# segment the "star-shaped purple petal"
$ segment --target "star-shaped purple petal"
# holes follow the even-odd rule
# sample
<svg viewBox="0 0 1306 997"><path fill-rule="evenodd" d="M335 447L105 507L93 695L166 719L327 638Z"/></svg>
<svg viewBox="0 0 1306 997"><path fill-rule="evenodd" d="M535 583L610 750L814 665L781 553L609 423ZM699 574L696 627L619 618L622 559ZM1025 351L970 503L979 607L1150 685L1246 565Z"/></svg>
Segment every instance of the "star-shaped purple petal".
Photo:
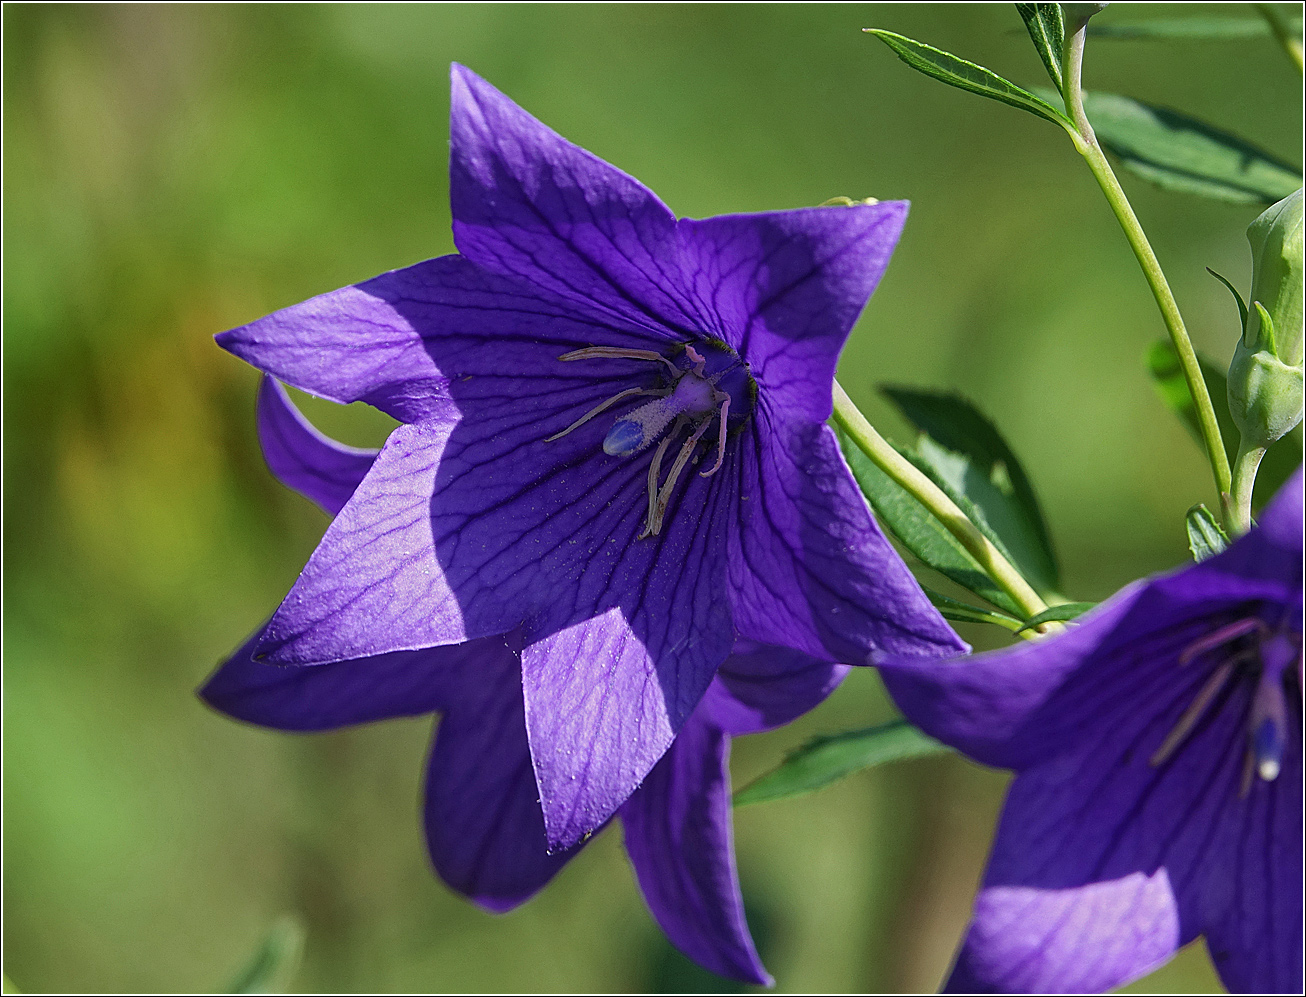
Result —
<svg viewBox="0 0 1306 997"><path fill-rule="evenodd" d="M427 792L427 834L438 870L452 885L494 910L527 898L585 838L621 812L652 910L675 940L707 965L756 982L765 978L743 926L730 853L725 768L727 736L780 725L822 700L847 670L877 651L937 655L964 650L876 526L827 429L834 364L853 323L883 273L907 213L902 202L680 221L642 184L548 129L468 70L453 67L451 198L458 255L427 261L302 303L217 337L221 345L284 383L340 402L367 401L403 422L376 456L328 442L299 417L278 385L262 390L260 431L273 472L336 516L294 587L263 630L205 688L217 707L259 723L305 730L380 714L365 707L443 711ZM388 687L345 702L370 673ZM485 661L471 670L496 688L469 687L465 660ZM311 703L336 704L314 722ZM673 884L668 862L686 874Z"/></svg>

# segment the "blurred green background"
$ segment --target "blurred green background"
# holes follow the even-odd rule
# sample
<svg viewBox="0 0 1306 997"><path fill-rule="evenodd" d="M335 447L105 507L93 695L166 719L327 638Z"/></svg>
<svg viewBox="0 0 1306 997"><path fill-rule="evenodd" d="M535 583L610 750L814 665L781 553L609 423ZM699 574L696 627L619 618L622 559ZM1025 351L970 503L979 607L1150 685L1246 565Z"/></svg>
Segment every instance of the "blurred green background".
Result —
<svg viewBox="0 0 1306 997"><path fill-rule="evenodd" d="M887 433L906 433L874 388L882 382L961 389L993 417L1023 457L1045 505L1073 599L1100 599L1129 579L1185 560L1184 510L1213 496L1201 454L1158 401L1141 364L1145 348L1164 332L1146 286L1094 182L1057 127L917 76L859 28L885 26L970 57L1028 85L1046 82L1012 5L826 6L4 6L4 958L6 974L24 991L203 990L226 986L282 914L306 928L305 962L290 986L302 990L677 990L718 986L673 955L644 910L615 831L606 832L536 900L505 918L478 912L428 873L416 808L430 721L398 721L329 735L296 737L247 728L206 711L192 690L278 603L322 533L326 517L273 481L258 456L253 417L256 372L214 347L212 334L347 282L453 250L447 204L448 63L463 61L551 126L648 183L677 213L695 216L816 204L836 194L912 199L913 211L896 257L842 360L843 383ZM783 991L932 990L944 974L981 870L1006 777L945 757L867 772L808 797L737 812L739 866L762 953ZM1219 43L1090 42L1085 84L1189 111L1296 161L1301 144L1300 78L1269 38ZM1248 287L1251 261L1242 231L1257 211L1163 192L1124 176L1201 349L1225 365L1236 335L1236 309L1205 265ZM786 732L735 742L735 783L750 780L811 734L865 725L891 715L874 674L860 671L824 706ZM351 443L378 445L388 429L382 416L319 404L308 409L322 427ZM1199 942L1139 989L1201 991L1218 986ZM1102 19L1252 13L1248 7L1114 5Z"/></svg>

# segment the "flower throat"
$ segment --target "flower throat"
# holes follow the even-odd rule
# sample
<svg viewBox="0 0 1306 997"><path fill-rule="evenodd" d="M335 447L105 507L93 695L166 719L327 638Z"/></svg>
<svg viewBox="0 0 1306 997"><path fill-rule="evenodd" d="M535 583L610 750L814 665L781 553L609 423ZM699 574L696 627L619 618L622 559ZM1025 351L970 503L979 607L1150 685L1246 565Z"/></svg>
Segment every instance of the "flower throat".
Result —
<svg viewBox="0 0 1306 997"><path fill-rule="evenodd" d="M638 539L660 534L676 483L713 426L717 426L714 463L699 476L710 477L718 472L724 463L733 407L740 419L748 417L731 392L721 385L729 375L742 375L738 384L747 387L749 408L756 388L745 363L722 343L707 357L692 345L684 346L683 356L691 366L683 367L657 351L601 347L584 348L561 355L559 360L616 359L645 361L660 364L667 379L660 387L629 387L600 403L567 428L547 438L545 442L556 441L616 405L631 398L653 396L651 400L627 412L612 424L603 442L604 453L617 457L631 457L657 442L648 472L648 508L645 526ZM685 437L675 458L661 483L663 461L674 440ZM716 360L719 369L709 374L709 360Z"/></svg>
<svg viewBox="0 0 1306 997"><path fill-rule="evenodd" d="M1188 645L1178 657L1181 667L1206 654L1217 654L1220 660L1149 762L1156 767L1170 758L1209 709L1221 691L1240 673L1256 683L1246 719L1247 745L1240 795L1247 796L1255 776L1266 783L1275 780L1281 771L1289 736L1289 705L1284 686L1286 680L1295 675L1300 693L1302 669L1301 635L1270 627L1259 617L1249 616L1221 627Z"/></svg>

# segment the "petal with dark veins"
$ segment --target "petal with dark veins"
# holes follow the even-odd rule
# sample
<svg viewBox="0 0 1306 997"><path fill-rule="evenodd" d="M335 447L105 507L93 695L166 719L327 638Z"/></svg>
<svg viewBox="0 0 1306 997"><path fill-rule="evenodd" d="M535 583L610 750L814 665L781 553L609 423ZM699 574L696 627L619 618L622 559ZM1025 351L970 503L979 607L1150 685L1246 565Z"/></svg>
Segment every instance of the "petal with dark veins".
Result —
<svg viewBox="0 0 1306 997"><path fill-rule="evenodd" d="M504 653L482 659L476 672L467 671L461 694L441 720L428 763L425 790L425 828L429 852L437 872L446 883L489 911L504 912L529 899L565 865L577 849L549 852L527 738L520 676L519 635L498 640Z"/></svg>
<svg viewBox="0 0 1306 997"><path fill-rule="evenodd" d="M450 193L455 241L459 251L488 270L523 278L591 320L673 341L694 337L692 312L685 307L675 217L648 188L635 179L558 135L465 67L455 64L452 70Z"/></svg>
<svg viewBox="0 0 1306 997"><path fill-rule="evenodd" d="M199 691L200 697L215 709L246 722L287 731L323 731L402 716L415 716L446 708L467 697L469 678L495 666L505 654L505 639L497 636L453 646L398 652L314 666L279 666L256 661L252 658L261 630L218 668Z"/></svg>
<svg viewBox="0 0 1306 997"><path fill-rule="evenodd" d="M683 219L678 224L687 273L702 330L725 341L747 361L769 408L794 419L822 422L832 414L831 385L839 352L887 266L907 215L906 201L847 207L809 208L778 212L720 216L703 220Z"/></svg>
<svg viewBox="0 0 1306 997"><path fill-rule="evenodd" d="M1247 796L1224 812L1203 892L1194 899L1195 917L1206 936L1207 947L1224 984L1234 993L1300 993L1303 988L1303 913L1301 888L1303 872L1303 787L1301 726L1299 716L1296 724L1291 724L1281 772L1273 782L1254 780Z"/></svg>
<svg viewBox="0 0 1306 997"><path fill-rule="evenodd" d="M684 602L700 586L713 602L724 602L721 555L706 559L700 578L685 578L681 559L722 535L723 517L704 513L719 508L717 480L687 475L673 495L663 536L639 541L647 508L648 452L633 459L612 458L602 453L603 422L596 419L559 440L544 437L568 426L608 395L612 385L581 378L573 383L485 375L459 387L463 418L398 427L391 435L368 476L334 521L271 624L260 652L276 663L307 664L466 640L511 630L525 620L547 620L546 626L565 627L623 602L642 599L642 581L657 566L676 587L659 596L667 604ZM688 522L701 531L697 537L684 532Z"/></svg>
<svg viewBox="0 0 1306 997"><path fill-rule="evenodd" d="M379 450L349 447L328 438L311 425L293 404L283 386L273 378L264 376L260 383L257 411L258 432L262 450L269 468L282 484L309 499L331 516L336 515L352 495L374 462Z"/></svg>
<svg viewBox="0 0 1306 997"><path fill-rule="evenodd" d="M729 737L698 713L682 729L675 743L621 810L627 850L649 909L670 940L687 955L710 970L724 976L766 986L774 982L761 963L748 930L735 866L728 763Z"/></svg>
<svg viewBox="0 0 1306 997"><path fill-rule="evenodd" d="M483 391L476 378L508 376L550 378L560 383L593 377L570 368L557 358L573 350L597 344L635 349L665 348L665 337L615 329L579 315L575 308L545 296L525 281L494 275L461 256L445 256L381 275L368 281L324 294L215 337L218 344L257 368L307 392L342 403L364 401L407 423L457 415L445 404L451 396Z"/></svg>
<svg viewBox="0 0 1306 997"><path fill-rule="evenodd" d="M1138 698L1102 720L1075 750L1019 775L1009 793L984 881L949 990L993 992L1098 992L1119 986L1150 971L1199 934L1190 899L1201 891L1206 865L1223 860L1211 847L1222 808L1237 800L1241 770L1241 716L1231 709L1220 712L1219 722L1162 767L1148 761L1169 729L1145 697L1164 696L1170 724L1191 698L1196 688L1178 690L1155 674L1152 683L1136 691Z"/></svg>
<svg viewBox="0 0 1306 997"><path fill-rule="evenodd" d="M730 533L729 574L734 620L740 635L759 642L786 646L835 663L866 664L871 653L954 654L967 649L927 599L915 579L879 529L843 461L831 430L825 425L775 423L759 418L756 426L738 437L737 504Z"/></svg>
<svg viewBox="0 0 1306 997"><path fill-rule="evenodd" d="M832 663L786 648L738 638L731 654L721 666L700 708L712 722L730 735L758 733L785 725L823 702L850 671L850 666Z"/></svg>
<svg viewBox="0 0 1306 997"><path fill-rule="evenodd" d="M574 613L528 620L523 658L523 682L529 735L551 844L565 848L600 826L635 789L668 747L703 695L734 642L723 578L725 540L719 506L725 503L711 481L696 476L686 483L679 506L674 505L661 535L637 541L632 536L640 521L628 522L603 553L587 560L584 573L570 585L577 604Z"/></svg>

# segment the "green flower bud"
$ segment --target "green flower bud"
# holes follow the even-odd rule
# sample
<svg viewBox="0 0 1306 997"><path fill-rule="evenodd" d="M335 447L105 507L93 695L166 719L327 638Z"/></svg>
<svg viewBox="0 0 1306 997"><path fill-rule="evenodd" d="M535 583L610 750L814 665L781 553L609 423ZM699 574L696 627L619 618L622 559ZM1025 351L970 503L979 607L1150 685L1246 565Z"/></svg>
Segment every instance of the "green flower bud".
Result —
<svg viewBox="0 0 1306 997"><path fill-rule="evenodd" d="M1246 230L1253 255L1252 303L1229 371L1228 394L1231 413L1242 434L1244 446L1265 446L1284 435L1303 419L1303 193L1301 188L1262 213Z"/></svg>
<svg viewBox="0 0 1306 997"><path fill-rule="evenodd" d="M1299 190L1273 205L1252 222L1246 231L1253 255L1252 301L1261 303L1273 321L1273 342L1267 345L1287 364L1300 367L1303 361L1303 190ZM1253 349L1265 338L1258 319L1249 313L1244 341Z"/></svg>

